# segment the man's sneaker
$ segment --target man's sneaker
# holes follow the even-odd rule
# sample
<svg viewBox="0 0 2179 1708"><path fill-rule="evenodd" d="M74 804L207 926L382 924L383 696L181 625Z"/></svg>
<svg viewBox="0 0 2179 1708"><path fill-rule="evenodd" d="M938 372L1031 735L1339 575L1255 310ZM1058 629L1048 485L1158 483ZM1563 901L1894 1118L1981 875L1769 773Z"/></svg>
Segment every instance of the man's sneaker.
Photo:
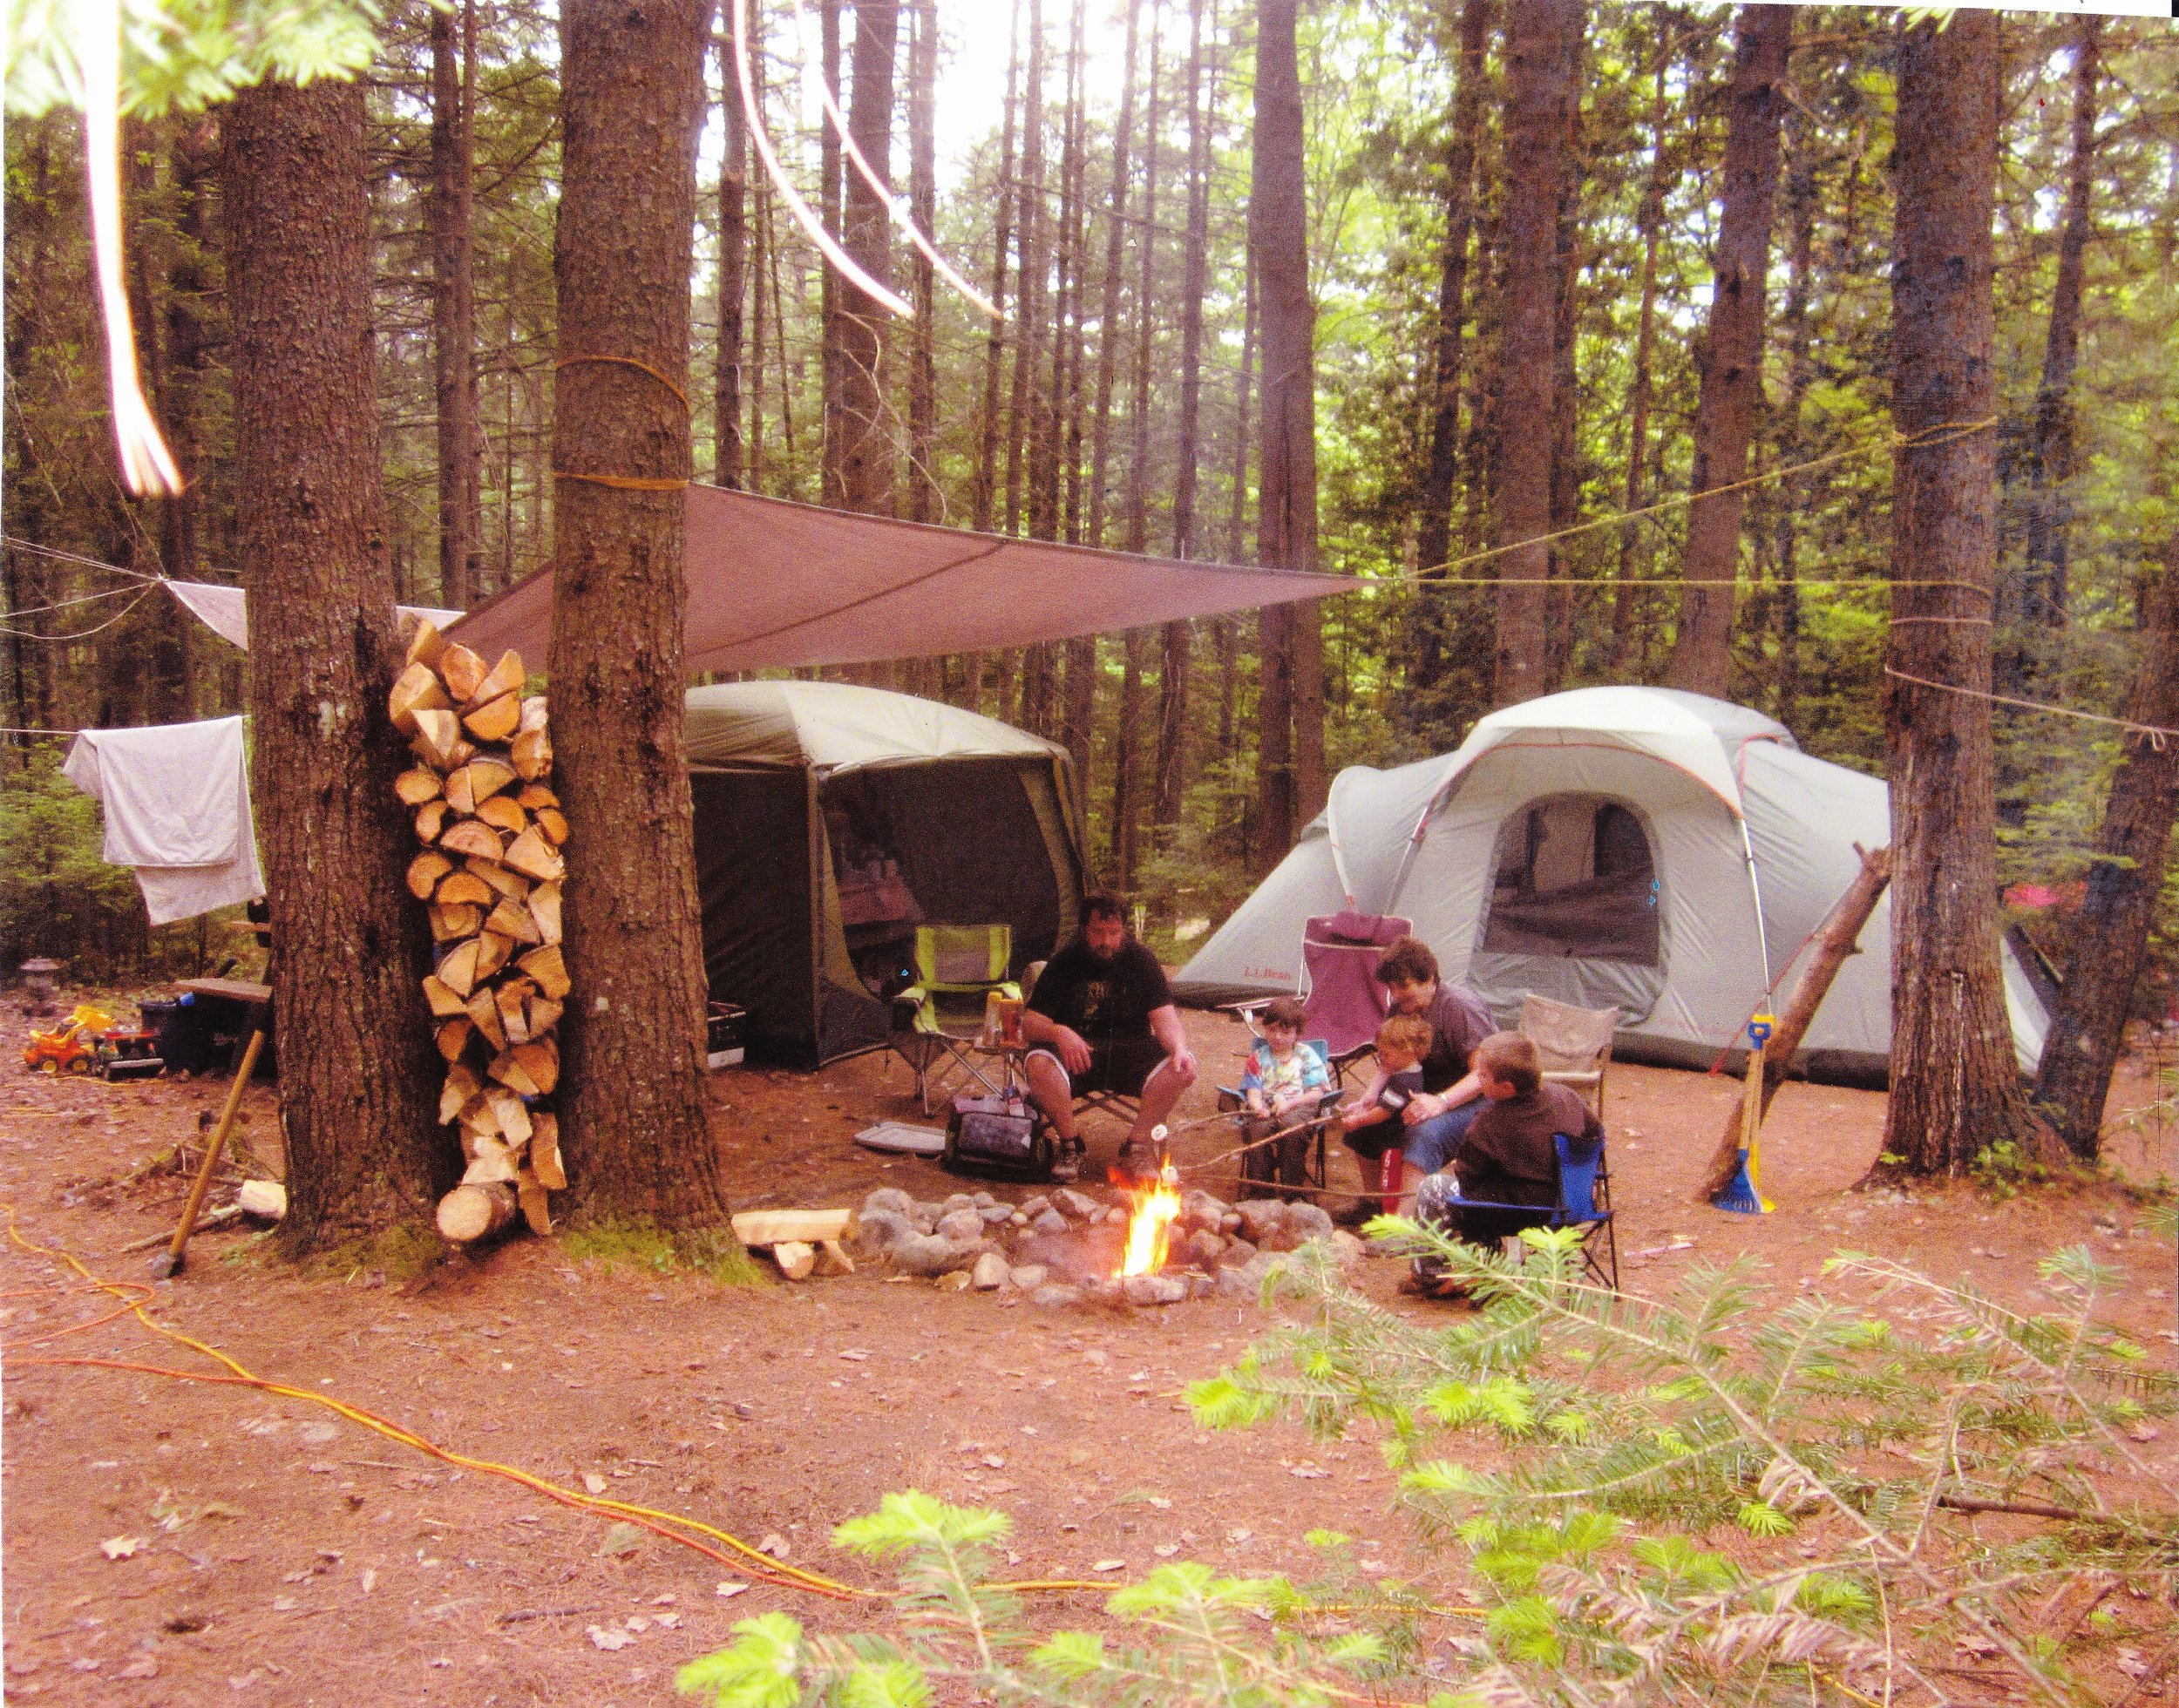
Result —
<svg viewBox="0 0 2179 1708"><path fill-rule="evenodd" d="M1160 1163L1158 1148L1151 1142L1130 1139L1123 1142L1117 1156L1115 1166L1118 1174L1129 1181L1148 1181L1158 1173Z"/></svg>
<svg viewBox="0 0 2179 1708"><path fill-rule="evenodd" d="M1086 1152L1086 1144L1078 1136L1071 1140L1064 1139L1057 1141L1056 1156L1050 1170L1052 1179L1062 1183L1072 1183L1079 1178L1083 1159Z"/></svg>

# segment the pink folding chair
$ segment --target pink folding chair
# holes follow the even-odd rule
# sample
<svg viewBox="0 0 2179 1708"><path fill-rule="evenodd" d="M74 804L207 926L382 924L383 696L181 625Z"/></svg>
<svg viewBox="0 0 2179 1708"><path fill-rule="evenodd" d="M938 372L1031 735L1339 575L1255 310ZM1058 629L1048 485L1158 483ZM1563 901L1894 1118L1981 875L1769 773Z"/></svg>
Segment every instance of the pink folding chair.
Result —
<svg viewBox="0 0 2179 1708"><path fill-rule="evenodd" d="M1374 976L1385 948L1400 938L1412 933L1412 921L1403 918L1346 912L1308 918L1304 925L1301 976L1297 992L1307 1011L1307 1036L1325 1040L1336 1074L1373 1047L1376 1030L1389 1011L1387 992ZM1254 1031L1263 999L1232 1006Z"/></svg>

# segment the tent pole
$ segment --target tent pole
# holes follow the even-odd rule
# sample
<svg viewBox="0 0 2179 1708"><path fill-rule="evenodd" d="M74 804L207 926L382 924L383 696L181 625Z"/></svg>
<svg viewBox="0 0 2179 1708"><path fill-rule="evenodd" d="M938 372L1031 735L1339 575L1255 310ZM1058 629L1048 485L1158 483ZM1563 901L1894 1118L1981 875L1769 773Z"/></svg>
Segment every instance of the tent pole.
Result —
<svg viewBox="0 0 2179 1708"><path fill-rule="evenodd" d="M1749 878L1762 964L1763 989L1766 993L1773 987L1774 977L1764 918L1758 872L1745 813L1741 811L1738 816L1745 863Z"/></svg>

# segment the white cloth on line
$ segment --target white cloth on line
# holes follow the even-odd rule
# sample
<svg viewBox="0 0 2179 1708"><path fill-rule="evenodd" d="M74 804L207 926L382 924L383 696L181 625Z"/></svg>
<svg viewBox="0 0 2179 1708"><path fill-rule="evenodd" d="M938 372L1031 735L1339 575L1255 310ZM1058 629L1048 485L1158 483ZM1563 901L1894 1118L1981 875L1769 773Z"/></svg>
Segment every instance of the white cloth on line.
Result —
<svg viewBox="0 0 2179 1708"><path fill-rule="evenodd" d="M105 827L103 858L134 868L154 925L261 897L265 889L255 843L241 716L180 724L79 733L62 769L68 779L102 804Z"/></svg>

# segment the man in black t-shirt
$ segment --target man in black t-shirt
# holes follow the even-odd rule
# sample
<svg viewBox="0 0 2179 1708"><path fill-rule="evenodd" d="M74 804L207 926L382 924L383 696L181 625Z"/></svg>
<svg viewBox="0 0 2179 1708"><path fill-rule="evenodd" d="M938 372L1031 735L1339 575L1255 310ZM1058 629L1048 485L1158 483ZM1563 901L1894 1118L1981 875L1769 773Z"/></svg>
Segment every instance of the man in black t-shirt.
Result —
<svg viewBox="0 0 2179 1708"><path fill-rule="evenodd" d="M1024 1036L1030 1047L1024 1066L1032 1099L1048 1117L1060 1142L1061 1161L1055 1173L1074 1178L1084 1148L1076 1130L1072 1100L1081 1091L1104 1090L1140 1098L1138 1115L1118 1156L1121 1170L1133 1175L1147 1166L1150 1135L1197 1077L1198 1067L1163 970L1154 956L1128 932L1123 901L1102 891L1085 898L1083 931L1047 962L1022 1015Z"/></svg>

